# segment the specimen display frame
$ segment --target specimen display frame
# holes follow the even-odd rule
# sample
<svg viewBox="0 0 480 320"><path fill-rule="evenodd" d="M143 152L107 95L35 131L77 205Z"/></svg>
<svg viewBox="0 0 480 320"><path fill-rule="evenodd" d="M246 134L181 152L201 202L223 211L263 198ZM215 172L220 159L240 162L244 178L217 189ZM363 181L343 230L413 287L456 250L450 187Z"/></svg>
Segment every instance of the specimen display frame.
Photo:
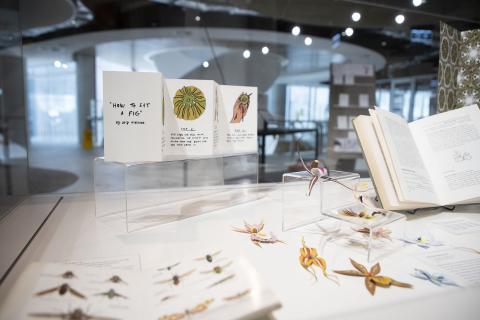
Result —
<svg viewBox="0 0 480 320"><path fill-rule="evenodd" d="M136 231L155 226L192 217L257 199L263 194L262 188L258 186L258 153L240 155L197 158L157 162L128 163L106 162L101 156L93 159L94 171L95 217L127 232Z"/></svg>
<svg viewBox="0 0 480 320"><path fill-rule="evenodd" d="M352 191L337 183L319 178L308 196L310 182L313 176L307 171L300 171L283 174L282 181L282 213L283 217L282 230L286 231L309 225L325 218L322 212L345 205L355 200ZM353 187L357 184L360 178L359 174L347 172L331 170L327 176L343 184Z"/></svg>
<svg viewBox="0 0 480 320"><path fill-rule="evenodd" d="M337 208L331 208L323 211L323 215L329 218L329 228L323 228L321 221L318 226L325 232L331 233L332 240L338 245L344 246L365 253L368 262L376 261L394 252L404 246L406 219L404 214L396 212L370 207L357 201ZM331 220L338 222L332 230Z"/></svg>

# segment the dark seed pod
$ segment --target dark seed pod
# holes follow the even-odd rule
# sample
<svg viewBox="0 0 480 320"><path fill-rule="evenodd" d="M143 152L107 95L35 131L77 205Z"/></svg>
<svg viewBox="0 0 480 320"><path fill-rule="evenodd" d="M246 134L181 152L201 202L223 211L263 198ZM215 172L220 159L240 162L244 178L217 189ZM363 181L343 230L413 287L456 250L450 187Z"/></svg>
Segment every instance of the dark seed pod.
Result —
<svg viewBox="0 0 480 320"><path fill-rule="evenodd" d="M62 284L59 288L59 293L60 295L64 295L68 290L69 288L68 284Z"/></svg>

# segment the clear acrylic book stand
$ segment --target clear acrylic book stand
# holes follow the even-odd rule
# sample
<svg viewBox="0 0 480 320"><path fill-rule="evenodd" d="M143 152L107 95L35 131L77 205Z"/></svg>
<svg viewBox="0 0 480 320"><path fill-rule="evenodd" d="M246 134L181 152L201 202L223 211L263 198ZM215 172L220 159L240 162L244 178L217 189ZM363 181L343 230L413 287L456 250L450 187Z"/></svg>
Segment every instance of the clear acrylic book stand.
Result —
<svg viewBox="0 0 480 320"><path fill-rule="evenodd" d="M258 154L245 154L243 155L225 156L156 162L136 163L129 163L105 162L102 156L94 159L94 177L95 207L96 217L103 219L107 222L130 232L199 215L249 201L258 199L262 194L257 186L258 178Z"/></svg>

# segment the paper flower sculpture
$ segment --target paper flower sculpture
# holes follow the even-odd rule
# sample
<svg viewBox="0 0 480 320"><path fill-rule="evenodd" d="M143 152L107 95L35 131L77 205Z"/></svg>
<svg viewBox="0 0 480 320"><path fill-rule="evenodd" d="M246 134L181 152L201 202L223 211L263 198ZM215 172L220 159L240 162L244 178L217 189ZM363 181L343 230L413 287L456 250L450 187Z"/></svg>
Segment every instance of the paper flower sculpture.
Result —
<svg viewBox="0 0 480 320"><path fill-rule="evenodd" d="M315 266L319 267L322 271L322 274L328 279L333 281L337 283L334 275L329 275L326 270L327 266L326 265L326 260L319 256L316 249L311 247L307 247L303 237L302 238L302 248L300 248L300 255L299 260L302 267L310 273L311 273L316 280L318 280L314 267Z"/></svg>
<svg viewBox="0 0 480 320"><path fill-rule="evenodd" d="M408 236L402 239L405 243L415 244L422 248L427 249L431 247L432 246L441 246L444 244L441 242L436 240L433 236L426 234L422 235L416 236Z"/></svg>
<svg viewBox="0 0 480 320"><path fill-rule="evenodd" d="M438 286L455 286L459 287L459 285L457 284L452 280L445 276L441 274L436 274L430 273L424 270L418 269L414 269L414 273L411 275L413 276L420 279L429 281L430 282Z"/></svg>
<svg viewBox="0 0 480 320"><path fill-rule="evenodd" d="M369 272L366 267L350 258L351 265L352 264L356 270L336 270L333 272L340 274L350 276L365 277L365 285L370 294L374 296L377 286L387 288L391 286L396 286L404 288L412 288L411 284L399 282L389 277L380 275L379 274L381 270L380 264L378 263L371 267Z"/></svg>

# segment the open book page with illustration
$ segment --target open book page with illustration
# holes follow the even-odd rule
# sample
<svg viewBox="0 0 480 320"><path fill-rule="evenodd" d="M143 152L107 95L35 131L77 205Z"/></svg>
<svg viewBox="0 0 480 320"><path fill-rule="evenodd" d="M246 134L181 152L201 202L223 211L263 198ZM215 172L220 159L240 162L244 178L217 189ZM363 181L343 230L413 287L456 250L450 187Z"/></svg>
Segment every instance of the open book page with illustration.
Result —
<svg viewBox="0 0 480 320"><path fill-rule="evenodd" d="M412 133L415 137L415 141L421 153L425 163L429 163L428 170L438 196L440 205L444 205L465 202L480 202L480 112L477 104L428 117L414 122L409 125Z"/></svg>
<svg viewBox="0 0 480 320"><path fill-rule="evenodd" d="M385 209L400 210L463 203L474 203L480 201L480 161L474 159L480 159L480 110L474 105L419 120L409 124L399 116L384 110L371 110L371 116L359 116L354 121L355 128L377 192Z"/></svg>

